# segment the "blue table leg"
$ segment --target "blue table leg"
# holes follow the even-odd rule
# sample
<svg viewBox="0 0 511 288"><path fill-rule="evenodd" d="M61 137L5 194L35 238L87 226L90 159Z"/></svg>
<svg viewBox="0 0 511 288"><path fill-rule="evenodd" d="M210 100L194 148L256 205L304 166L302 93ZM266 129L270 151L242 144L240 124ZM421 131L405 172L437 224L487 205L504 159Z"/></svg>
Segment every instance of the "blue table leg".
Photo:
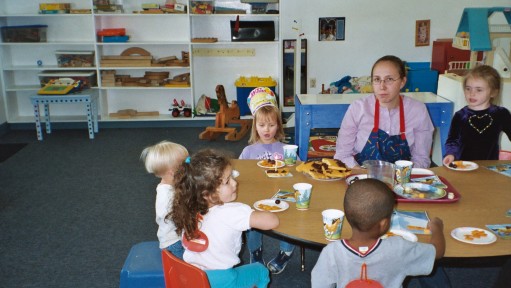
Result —
<svg viewBox="0 0 511 288"><path fill-rule="evenodd" d="M94 139L94 131L92 115L92 107L91 102L87 102L86 107L87 120L88 124L89 137L90 139Z"/></svg>
<svg viewBox="0 0 511 288"><path fill-rule="evenodd" d="M47 134L51 134L50 114L49 104L47 103L44 104L45 116L45 122L46 132Z"/></svg>
<svg viewBox="0 0 511 288"><path fill-rule="evenodd" d="M33 106L35 119L35 123L37 136L37 139L41 141L43 140L41 125L40 119L39 104L37 101L35 102L33 102Z"/></svg>

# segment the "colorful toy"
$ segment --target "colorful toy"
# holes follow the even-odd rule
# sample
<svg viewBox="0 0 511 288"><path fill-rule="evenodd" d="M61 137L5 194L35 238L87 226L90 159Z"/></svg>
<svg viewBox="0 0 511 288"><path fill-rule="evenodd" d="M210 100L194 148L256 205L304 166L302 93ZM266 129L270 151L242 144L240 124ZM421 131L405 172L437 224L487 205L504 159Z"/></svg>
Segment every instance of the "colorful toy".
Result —
<svg viewBox="0 0 511 288"><path fill-rule="evenodd" d="M174 117L179 117L180 113L183 112L183 116L186 117L191 117L192 113L192 109L183 101L185 100L181 100L181 106L179 103L175 98L173 101L173 107L168 110L171 111L171 115Z"/></svg>
<svg viewBox="0 0 511 288"><path fill-rule="evenodd" d="M250 130L252 123L252 119L240 119L240 110L236 101L232 101L230 105L228 105L223 85L217 85L215 90L217 95L220 111L216 114L215 123L215 127L208 127L199 135L199 139L215 140L221 133L227 133L224 140L237 141L244 137L246 133ZM240 126L239 130L233 127L229 127L227 126L233 124Z"/></svg>

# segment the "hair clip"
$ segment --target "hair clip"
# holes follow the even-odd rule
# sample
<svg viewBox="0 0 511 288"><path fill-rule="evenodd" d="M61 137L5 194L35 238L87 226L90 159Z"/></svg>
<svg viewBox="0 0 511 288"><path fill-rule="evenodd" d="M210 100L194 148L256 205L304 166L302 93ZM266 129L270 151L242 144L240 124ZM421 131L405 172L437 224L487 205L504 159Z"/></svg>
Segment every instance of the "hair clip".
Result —
<svg viewBox="0 0 511 288"><path fill-rule="evenodd" d="M190 164L190 161L191 159L189 155L185 160L185 163Z"/></svg>

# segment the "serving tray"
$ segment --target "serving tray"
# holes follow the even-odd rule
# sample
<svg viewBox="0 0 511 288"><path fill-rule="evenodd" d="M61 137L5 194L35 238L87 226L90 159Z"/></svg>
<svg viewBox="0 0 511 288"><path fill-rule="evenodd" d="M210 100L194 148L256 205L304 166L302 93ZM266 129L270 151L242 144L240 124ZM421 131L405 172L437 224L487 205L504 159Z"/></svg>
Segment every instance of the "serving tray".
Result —
<svg viewBox="0 0 511 288"><path fill-rule="evenodd" d="M444 189L447 192L445 196L441 198L437 199L429 199L425 200L421 199L410 199L402 197L396 194L395 193L397 201L397 202L404 203L454 203L458 201L461 197L460 193L456 190L454 186L447 181L444 177L440 176L438 176L443 183L448 187ZM412 178L417 178L430 176L432 175L412 175ZM453 193L454 196L452 200L448 198L449 193Z"/></svg>

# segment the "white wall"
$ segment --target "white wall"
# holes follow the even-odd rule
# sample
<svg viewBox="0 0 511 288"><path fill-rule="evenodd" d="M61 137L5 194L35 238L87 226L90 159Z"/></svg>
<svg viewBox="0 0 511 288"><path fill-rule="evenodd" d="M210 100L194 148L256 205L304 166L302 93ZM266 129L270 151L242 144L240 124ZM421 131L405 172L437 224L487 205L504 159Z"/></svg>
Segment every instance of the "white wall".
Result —
<svg viewBox="0 0 511 288"><path fill-rule="evenodd" d="M298 32L292 28L296 25L294 19L301 25L301 30L308 43L308 79L317 78L317 88L308 88L308 93L317 93L321 91L321 83L327 88L330 83L338 80L347 75L354 76L368 76L373 63L382 56L392 54L410 62L431 62L432 41L441 38L454 38L464 7L511 7L511 0L397 0L385 1L363 0L280 0L282 39L292 39L298 37ZM320 17L346 17L345 41L318 41L318 23ZM431 19L430 46L415 47L415 26L416 20L426 20Z"/></svg>

